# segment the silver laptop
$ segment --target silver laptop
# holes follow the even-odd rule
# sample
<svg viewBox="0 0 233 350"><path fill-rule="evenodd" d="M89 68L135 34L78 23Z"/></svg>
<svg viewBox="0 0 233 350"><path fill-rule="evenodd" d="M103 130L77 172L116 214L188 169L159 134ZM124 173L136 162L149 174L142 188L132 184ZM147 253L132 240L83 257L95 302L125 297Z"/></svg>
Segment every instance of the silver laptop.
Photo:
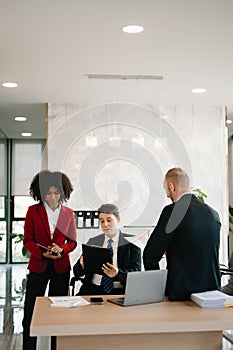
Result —
<svg viewBox="0 0 233 350"><path fill-rule="evenodd" d="M127 275L125 297L111 298L107 299L107 301L123 306L137 305L142 304L159 302L163 301L164 297L166 284L167 274L167 270L148 270L150 271L145 271L129 272Z"/></svg>

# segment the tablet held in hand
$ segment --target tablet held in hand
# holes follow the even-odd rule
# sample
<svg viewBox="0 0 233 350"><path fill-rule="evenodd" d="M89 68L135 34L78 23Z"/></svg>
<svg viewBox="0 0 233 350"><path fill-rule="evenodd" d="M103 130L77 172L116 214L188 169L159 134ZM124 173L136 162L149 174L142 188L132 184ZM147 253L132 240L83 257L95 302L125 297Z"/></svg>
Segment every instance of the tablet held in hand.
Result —
<svg viewBox="0 0 233 350"><path fill-rule="evenodd" d="M58 254L54 252L49 248L45 246L38 243L36 243L44 252L47 251L52 252L52 255L58 255Z"/></svg>

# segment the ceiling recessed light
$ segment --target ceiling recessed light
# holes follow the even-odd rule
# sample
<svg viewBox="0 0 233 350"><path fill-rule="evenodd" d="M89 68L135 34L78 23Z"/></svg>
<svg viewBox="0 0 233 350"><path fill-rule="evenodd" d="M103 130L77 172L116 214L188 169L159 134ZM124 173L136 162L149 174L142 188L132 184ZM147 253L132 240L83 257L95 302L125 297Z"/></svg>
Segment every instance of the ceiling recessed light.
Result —
<svg viewBox="0 0 233 350"><path fill-rule="evenodd" d="M206 89L202 88L193 88L192 91L192 93L201 94L201 93L205 93L206 91Z"/></svg>
<svg viewBox="0 0 233 350"><path fill-rule="evenodd" d="M228 124L228 125L232 123L232 120L228 119L226 120L226 124Z"/></svg>
<svg viewBox="0 0 233 350"><path fill-rule="evenodd" d="M125 25L127 26L123 26L122 29L123 32L133 34L139 33L145 30L144 29L142 26L138 25Z"/></svg>
<svg viewBox="0 0 233 350"><path fill-rule="evenodd" d="M22 131L21 136L26 137L31 137L32 135L32 133L30 132L23 132Z"/></svg>
<svg viewBox="0 0 233 350"><path fill-rule="evenodd" d="M98 143L97 138L98 137L94 136L90 135L92 136L86 136L85 142L86 146L91 148L96 147Z"/></svg>
<svg viewBox="0 0 233 350"><path fill-rule="evenodd" d="M6 82L1 84L3 85L1 86L8 88L14 88L18 86L18 83L12 82Z"/></svg>
<svg viewBox="0 0 233 350"><path fill-rule="evenodd" d="M145 140L143 136L139 133L138 134L138 135L132 138L132 141L142 146L144 146L145 142Z"/></svg>
<svg viewBox="0 0 233 350"><path fill-rule="evenodd" d="M23 116L18 116L14 117L15 122L16 121L18 121L22 122L27 120L27 117Z"/></svg>

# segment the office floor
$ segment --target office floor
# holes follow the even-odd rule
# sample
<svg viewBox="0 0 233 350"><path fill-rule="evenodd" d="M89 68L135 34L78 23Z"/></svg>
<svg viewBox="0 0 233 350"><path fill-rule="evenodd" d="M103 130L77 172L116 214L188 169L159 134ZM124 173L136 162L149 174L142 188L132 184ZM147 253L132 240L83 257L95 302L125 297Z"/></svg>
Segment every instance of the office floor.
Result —
<svg viewBox="0 0 233 350"><path fill-rule="evenodd" d="M0 266L0 274L1 278L0 287L0 350L22 350L22 328L23 308L25 288L25 280L27 273L27 266L23 264L17 265L1 265ZM223 337L222 350L233 350L233 335L233 331L230 331L225 334L232 342L231 344L225 337ZM45 350L49 349L49 339L45 337L41 337L38 341L37 350Z"/></svg>

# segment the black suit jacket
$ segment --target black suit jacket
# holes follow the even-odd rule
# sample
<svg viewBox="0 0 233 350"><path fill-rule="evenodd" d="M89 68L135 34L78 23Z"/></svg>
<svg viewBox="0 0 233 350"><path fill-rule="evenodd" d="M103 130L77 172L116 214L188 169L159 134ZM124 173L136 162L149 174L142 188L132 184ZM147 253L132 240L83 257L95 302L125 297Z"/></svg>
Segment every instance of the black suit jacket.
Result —
<svg viewBox="0 0 233 350"><path fill-rule="evenodd" d="M128 237L124 233L120 232L118 244L117 257L117 261L119 272L117 276L112 280L119 281L124 286L126 282L127 273L131 271L141 271L141 249L134 244L128 241L125 237ZM92 245L103 246L105 237L104 233L89 239L87 243L88 245ZM77 277L84 275L84 271L80 263L80 258L73 268L74 275ZM84 280L84 284L88 284L92 282L93 275L86 275Z"/></svg>
<svg viewBox="0 0 233 350"><path fill-rule="evenodd" d="M189 194L185 194L176 203L166 206L162 212L157 225L150 237L144 250L143 257L144 266L146 270L159 269L159 262L166 251L167 267L168 271L166 292L170 300L186 300L190 298L191 293L211 290L220 289L220 276L219 261L220 229L221 225L218 213L206 204L200 201L195 195Z"/></svg>

